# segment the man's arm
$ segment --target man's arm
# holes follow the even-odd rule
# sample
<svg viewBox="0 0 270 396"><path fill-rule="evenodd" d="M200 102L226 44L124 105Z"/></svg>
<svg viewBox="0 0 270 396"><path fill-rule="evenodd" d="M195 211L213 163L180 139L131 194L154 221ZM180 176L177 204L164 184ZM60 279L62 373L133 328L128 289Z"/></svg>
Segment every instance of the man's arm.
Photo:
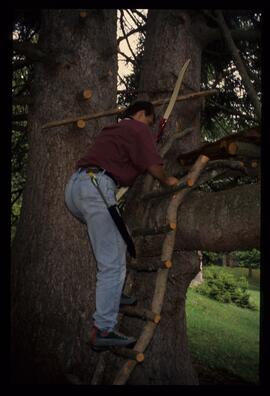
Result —
<svg viewBox="0 0 270 396"><path fill-rule="evenodd" d="M167 176L162 165L152 165L148 167L147 170L151 175L157 179L163 184L169 186L173 186L179 183L179 180L173 176Z"/></svg>

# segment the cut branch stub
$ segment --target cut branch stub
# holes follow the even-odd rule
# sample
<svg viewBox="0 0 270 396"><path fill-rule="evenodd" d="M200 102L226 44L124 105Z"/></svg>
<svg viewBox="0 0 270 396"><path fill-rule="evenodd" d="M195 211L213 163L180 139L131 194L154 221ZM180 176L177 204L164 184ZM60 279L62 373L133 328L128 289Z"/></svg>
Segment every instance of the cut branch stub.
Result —
<svg viewBox="0 0 270 396"><path fill-rule="evenodd" d="M84 120L80 119L81 120L78 120L76 124L78 128L83 129L85 127L86 123Z"/></svg>
<svg viewBox="0 0 270 396"><path fill-rule="evenodd" d="M88 100L92 97L93 93L91 89L87 89L83 90L80 94L80 98L82 98L84 100Z"/></svg>
<svg viewBox="0 0 270 396"><path fill-rule="evenodd" d="M172 266L172 261L170 260L165 260L163 263L164 267L168 269L170 269Z"/></svg>
<svg viewBox="0 0 270 396"><path fill-rule="evenodd" d="M79 14L79 15L81 19L85 19L88 15L88 12L86 11L81 11Z"/></svg>
<svg viewBox="0 0 270 396"><path fill-rule="evenodd" d="M253 160L251 163L251 167L253 168L257 168L258 166L258 162Z"/></svg>
<svg viewBox="0 0 270 396"><path fill-rule="evenodd" d="M230 155L245 156L247 157L260 158L261 154L260 146L255 144L244 142L240 142L236 141L238 142L233 142L228 145L227 150Z"/></svg>

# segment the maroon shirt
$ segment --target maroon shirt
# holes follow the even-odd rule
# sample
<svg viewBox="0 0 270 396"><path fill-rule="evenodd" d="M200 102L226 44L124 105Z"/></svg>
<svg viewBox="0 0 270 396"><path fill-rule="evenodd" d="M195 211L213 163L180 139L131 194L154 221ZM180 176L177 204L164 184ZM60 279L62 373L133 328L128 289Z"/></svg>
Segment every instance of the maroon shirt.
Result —
<svg viewBox="0 0 270 396"><path fill-rule="evenodd" d="M153 133L149 126L139 121L131 119L124 119L118 123L110 125L102 129L96 138L94 143L81 159L76 164L76 168L91 166L98 166L106 170L111 173L121 186L128 186L132 185L137 177L145 172L149 166L157 164L163 165L163 161L157 150Z"/></svg>

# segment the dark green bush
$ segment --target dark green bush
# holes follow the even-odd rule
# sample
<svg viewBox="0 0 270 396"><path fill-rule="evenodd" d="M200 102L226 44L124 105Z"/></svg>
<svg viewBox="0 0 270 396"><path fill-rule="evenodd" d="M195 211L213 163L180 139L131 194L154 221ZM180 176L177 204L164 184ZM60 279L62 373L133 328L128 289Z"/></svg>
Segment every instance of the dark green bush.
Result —
<svg viewBox="0 0 270 396"><path fill-rule="evenodd" d="M215 266L211 266L204 269L204 282L198 286L194 289L199 293L207 296L216 300L220 302L227 303L232 303L243 308L255 309L255 307L250 303L249 298L250 296L247 290L248 288L248 283L246 277L241 277L238 279L233 275L219 268L213 267Z"/></svg>

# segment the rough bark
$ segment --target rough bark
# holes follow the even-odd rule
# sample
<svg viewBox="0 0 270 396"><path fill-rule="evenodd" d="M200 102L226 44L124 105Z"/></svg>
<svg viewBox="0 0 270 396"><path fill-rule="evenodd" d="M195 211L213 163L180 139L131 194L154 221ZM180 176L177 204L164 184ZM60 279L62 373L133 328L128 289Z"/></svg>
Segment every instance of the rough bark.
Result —
<svg viewBox="0 0 270 396"><path fill-rule="evenodd" d="M94 112L101 108L110 108L115 106L117 65L116 60L116 10L92 10L82 25L79 16L79 10L42 10L42 22L39 45L46 53L58 52L59 63L53 66L41 62L36 64L34 80L31 90L34 100L33 105L29 107L28 125L30 146L27 181L23 196L22 212L12 250L11 298L11 347L14 380L20 383L65 383L65 372L79 373L83 381L89 380L96 361L96 356L90 353L86 342L89 337L90 318L95 306L95 262L90 248L86 227L80 224L68 211L64 203L64 187L74 168L75 161L84 153L87 145L92 141L93 137L104 124L104 120L92 121L83 129L77 129L72 125L60 127L47 131L41 131L41 125L50 120L88 112ZM93 92L93 96L90 102L78 102L77 94L90 86Z"/></svg>
<svg viewBox="0 0 270 396"><path fill-rule="evenodd" d="M208 193L200 191L194 191L189 194L178 210L178 216L175 249L182 250L188 251L199 250L222 252L238 250L248 250L252 248L259 248L260 244L260 198L261 184L251 184L213 193ZM161 247L164 236L157 235L153 238L144 240L142 250L142 257L158 256L161 252ZM164 199L160 201L153 202L150 210L151 224L152 227L162 224L166 221L163 215L169 202Z"/></svg>
<svg viewBox="0 0 270 396"><path fill-rule="evenodd" d="M217 252L222 251L247 250L260 247L260 184L251 184L215 193L194 192L185 202L180 209L178 215L178 230L176 244L176 248L187 250L197 249Z"/></svg>

